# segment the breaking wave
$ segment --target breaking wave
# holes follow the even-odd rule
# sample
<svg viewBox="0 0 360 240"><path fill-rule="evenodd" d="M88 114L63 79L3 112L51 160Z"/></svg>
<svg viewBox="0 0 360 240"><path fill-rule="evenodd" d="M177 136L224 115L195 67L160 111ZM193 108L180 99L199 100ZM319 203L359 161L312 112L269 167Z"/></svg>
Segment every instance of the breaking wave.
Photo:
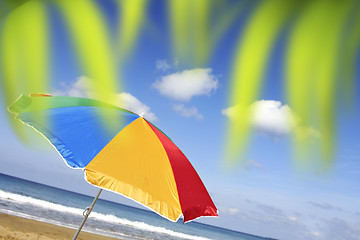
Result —
<svg viewBox="0 0 360 240"><path fill-rule="evenodd" d="M146 223L138 221L132 221L125 218L121 218L111 214L105 214L94 211L91 214L91 218L98 221L111 224L117 225L121 225L126 227L157 234L165 235L177 238L193 240L211 240L208 238L191 235L179 232L161 227L156 226ZM84 209L66 206L59 204L27 196L19 195L21 194L12 193L0 190L0 200L4 201L21 206L30 206L43 209L47 211L51 211L58 212L62 214L71 215L78 217L82 217ZM5 211L7 213L41 221L45 221L49 222L48 219L41 217L32 217L31 215L22 213L17 213L13 211ZM62 226L71 227L77 227L75 226L70 226L60 221L51 221L51 223ZM106 234L106 231L101 231L105 234Z"/></svg>

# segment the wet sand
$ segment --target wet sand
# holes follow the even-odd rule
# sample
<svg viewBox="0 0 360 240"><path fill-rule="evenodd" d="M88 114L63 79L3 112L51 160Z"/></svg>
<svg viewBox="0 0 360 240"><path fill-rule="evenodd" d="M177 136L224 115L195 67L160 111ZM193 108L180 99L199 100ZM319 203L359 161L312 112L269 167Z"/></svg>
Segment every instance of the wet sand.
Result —
<svg viewBox="0 0 360 240"><path fill-rule="evenodd" d="M31 240L35 239L38 240L67 240L72 238L76 231L75 229L66 228L50 224L22 218L5 214L0 213L0 240ZM115 240L115 238L112 238L85 232L81 232L77 239L82 240Z"/></svg>

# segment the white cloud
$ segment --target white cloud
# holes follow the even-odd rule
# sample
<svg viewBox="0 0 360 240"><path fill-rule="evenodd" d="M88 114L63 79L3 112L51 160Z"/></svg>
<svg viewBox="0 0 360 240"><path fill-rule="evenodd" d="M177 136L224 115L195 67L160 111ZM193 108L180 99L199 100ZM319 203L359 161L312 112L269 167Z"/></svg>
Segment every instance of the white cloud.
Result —
<svg viewBox="0 0 360 240"><path fill-rule="evenodd" d="M174 104L173 106L173 110L175 110L177 112L181 115L185 117L194 117L202 121L203 117L198 111L196 107L194 107L188 108L183 105L185 104Z"/></svg>
<svg viewBox="0 0 360 240"><path fill-rule="evenodd" d="M127 109L135 113L139 114L143 113L145 118L149 120L150 121L157 121L158 119L154 113L152 113L150 107L146 105L139 100L134 96L129 93L123 92L122 93L116 94L117 99L120 107Z"/></svg>
<svg viewBox="0 0 360 240"><path fill-rule="evenodd" d="M287 210L271 204L258 202L257 200L247 200L249 205L239 208L239 214L236 215L238 223L238 228L240 231L244 231L256 233L258 235L268 236L271 232L271 238L282 239L295 239L299 240L308 239L314 239L310 233L307 224L303 220L296 217L292 214L289 214ZM228 210L225 214L230 214ZM268 201L265 198L264 201Z"/></svg>
<svg viewBox="0 0 360 240"><path fill-rule="evenodd" d="M360 235L360 228L358 224L351 223L351 220L344 220L337 217L334 218L329 220L325 220L325 224L326 224L324 239L330 239L349 240L358 240Z"/></svg>
<svg viewBox="0 0 360 240"><path fill-rule="evenodd" d="M324 202L325 203L320 203L312 201L311 201L308 203L318 208L325 210L332 210L343 211L343 209L337 206L334 206L328 203Z"/></svg>
<svg viewBox="0 0 360 240"><path fill-rule="evenodd" d="M233 114L234 110L234 107L228 107L230 108L223 109L221 110L221 114L226 116L230 118L230 119L233 118L234 112Z"/></svg>
<svg viewBox="0 0 360 240"><path fill-rule="evenodd" d="M175 73L164 76L160 79L153 83L153 87L157 89L161 94L169 98L180 101L189 101L193 96L207 95L209 96L212 92L216 90L218 86L218 81L212 73L212 68L196 68L198 69L186 70L179 72Z"/></svg>
<svg viewBox="0 0 360 240"><path fill-rule="evenodd" d="M166 71L170 69L171 67L171 65L166 61L168 60L157 60L155 64L156 64L156 69L163 71Z"/></svg>
<svg viewBox="0 0 360 240"><path fill-rule="evenodd" d="M312 136L319 137L319 133L313 128L301 125L301 122L296 116L292 110L288 105L282 105L281 101L267 100L261 100L253 103L250 107L252 114L250 121L253 128L259 131L271 134L280 135L284 135L294 133L299 137L303 137L301 138ZM221 111L222 114L228 116L230 119L233 118L235 107L230 107Z"/></svg>
<svg viewBox="0 0 360 240"><path fill-rule="evenodd" d="M281 135L290 133L294 127L294 124L292 111L288 105L282 105L280 101L276 101L268 100L270 101L261 100L253 103L253 116L252 123L255 128L261 131L268 132L272 132Z"/></svg>
<svg viewBox="0 0 360 240"><path fill-rule="evenodd" d="M177 69L179 65L179 60L176 58L174 58L173 63L169 63L168 61L164 59L160 59L156 60L155 65L156 69L161 71L163 72L167 72L172 69Z"/></svg>
<svg viewBox="0 0 360 240"><path fill-rule="evenodd" d="M320 237L321 235L321 233L316 231L311 232L312 235L316 237Z"/></svg>
<svg viewBox="0 0 360 240"><path fill-rule="evenodd" d="M116 105L120 107L131 111L137 114L143 113L145 118L151 121L157 121L158 119L156 115L151 111L150 107L143 103L138 99L134 96L129 93L123 92L119 93L114 93L113 97L116 101ZM70 96L77 97L90 98L94 98L95 95L89 84L90 80L87 76L82 76L77 79L77 81L69 85L65 85L63 90L54 92L53 95Z"/></svg>
<svg viewBox="0 0 360 240"><path fill-rule="evenodd" d="M240 211L240 210L236 208L220 207L219 208L219 212L223 214L235 215L239 213Z"/></svg>
<svg viewBox="0 0 360 240"><path fill-rule="evenodd" d="M255 161L256 160L249 159L246 163L246 167L249 169L255 168L259 169L263 169L264 168L263 165Z"/></svg>
<svg viewBox="0 0 360 240"><path fill-rule="evenodd" d="M95 95L94 94L91 90L89 82L91 82L89 78L85 76L80 76L75 82L69 85L63 84L64 89L62 90L55 91L52 95L57 96L70 96L75 97L90 98Z"/></svg>

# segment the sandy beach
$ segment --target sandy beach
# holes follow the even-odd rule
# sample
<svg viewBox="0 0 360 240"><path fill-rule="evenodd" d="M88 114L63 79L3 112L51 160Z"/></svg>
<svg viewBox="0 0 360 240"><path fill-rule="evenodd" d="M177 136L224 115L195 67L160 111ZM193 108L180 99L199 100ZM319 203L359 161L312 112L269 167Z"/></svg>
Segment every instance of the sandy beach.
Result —
<svg viewBox="0 0 360 240"><path fill-rule="evenodd" d="M0 214L0 240L31 240L35 239L40 240L64 240L71 239L76 231L76 230L58 226L50 224L22 218L5 214ZM99 235L89 233L85 232L81 232L78 239L87 240L114 240L115 238L106 237Z"/></svg>

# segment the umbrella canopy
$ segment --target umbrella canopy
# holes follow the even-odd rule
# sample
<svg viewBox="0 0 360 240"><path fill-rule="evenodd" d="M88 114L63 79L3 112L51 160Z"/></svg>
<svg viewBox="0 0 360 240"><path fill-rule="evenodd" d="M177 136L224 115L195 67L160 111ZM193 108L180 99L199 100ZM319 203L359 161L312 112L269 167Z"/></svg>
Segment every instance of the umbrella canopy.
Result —
<svg viewBox="0 0 360 240"><path fill-rule="evenodd" d="M128 197L140 203L172 221L177 221L182 214L185 222L204 216L217 216L217 210L201 180L189 161L176 145L161 131L151 123L142 117L124 109L92 99L69 97L58 97L47 95L34 95L30 96L21 96L14 104L9 107L9 111L13 112L19 120L33 127L45 136L57 150L69 167L85 169L85 178L89 183L104 189L110 190Z"/></svg>

